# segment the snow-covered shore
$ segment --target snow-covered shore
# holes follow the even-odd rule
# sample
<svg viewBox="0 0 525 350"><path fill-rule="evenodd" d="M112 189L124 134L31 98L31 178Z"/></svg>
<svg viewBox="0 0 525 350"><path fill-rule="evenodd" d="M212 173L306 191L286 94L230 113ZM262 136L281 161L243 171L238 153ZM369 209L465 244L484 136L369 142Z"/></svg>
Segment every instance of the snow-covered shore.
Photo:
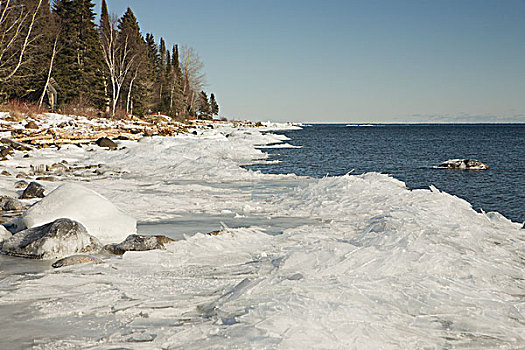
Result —
<svg viewBox="0 0 525 350"><path fill-rule="evenodd" d="M376 173L318 179L300 178L292 174L268 175L243 169L241 165L266 161L267 155L256 146L287 141L286 137L269 132L287 125L272 125L267 128L237 128L228 126L170 137L150 137L135 141L119 141L119 150L109 151L93 146L64 145L59 151L41 148L24 159L22 152L3 164L10 176L0 177L0 187L13 192L17 173L64 160L76 170L45 184L48 192L64 181L78 182L106 197L118 207L138 220L138 233L165 234L177 240L162 250L126 253L121 257L108 258L98 265L79 265L53 270L48 263L0 256L0 348L61 349L65 348L202 349L325 348L329 349L398 348L517 348L525 342L524 270L523 263L525 244L520 226L495 213L479 214L465 201L434 189L409 191L401 181ZM211 230L222 230L218 236L206 235Z"/></svg>

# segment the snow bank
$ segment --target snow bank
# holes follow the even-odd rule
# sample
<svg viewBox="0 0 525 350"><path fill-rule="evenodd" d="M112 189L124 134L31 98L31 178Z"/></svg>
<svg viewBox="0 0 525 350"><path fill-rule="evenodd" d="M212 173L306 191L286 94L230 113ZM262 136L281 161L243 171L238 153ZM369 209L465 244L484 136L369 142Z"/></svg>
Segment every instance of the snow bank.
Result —
<svg viewBox="0 0 525 350"><path fill-rule="evenodd" d="M66 183L52 192L46 197L29 209L23 217L23 223L29 228L41 225L55 220L59 218L68 218L79 222L84 225L89 233L97 238L104 244L120 242L130 234L136 233L136 220L128 215L122 212L109 201L99 194L78 184Z"/></svg>

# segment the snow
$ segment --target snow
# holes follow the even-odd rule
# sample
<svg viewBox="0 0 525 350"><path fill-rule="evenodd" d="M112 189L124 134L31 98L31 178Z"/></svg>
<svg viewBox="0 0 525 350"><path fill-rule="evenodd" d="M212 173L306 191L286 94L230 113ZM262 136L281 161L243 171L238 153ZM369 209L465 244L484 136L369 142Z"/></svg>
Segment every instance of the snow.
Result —
<svg viewBox="0 0 525 350"><path fill-rule="evenodd" d="M0 225L0 244L11 237L12 236L11 232L10 232L2 225Z"/></svg>
<svg viewBox="0 0 525 350"><path fill-rule="evenodd" d="M99 239L103 244L116 243L121 242L130 234L136 233L136 220L118 209L108 200L99 194L78 184L72 183L65 183L56 189L47 196L30 208L23 217L23 223L29 228L39 226L53 221L59 218L68 218L79 222L84 225L89 233Z"/></svg>
<svg viewBox="0 0 525 350"><path fill-rule="evenodd" d="M137 232L146 227L156 234L172 234L179 239L162 250L126 253L120 258L110 258L97 265L68 266L58 271L36 268L32 275L10 272L11 257L0 257L5 278L0 279L0 347L28 343L38 349L84 347L103 348L266 349L325 348L329 349L520 348L525 341L525 308L523 302L525 272L523 265L525 246L522 227L497 213L477 213L468 202L434 188L426 190L408 190L404 183L386 175L372 173L315 179L298 177L292 174L268 175L241 168L243 164L266 161L268 155L256 147L288 140L265 129L224 127L203 130L201 135L181 135L173 138L147 137L138 142L121 142L125 149L112 151L64 146L60 151L37 150L29 160L18 154L5 165L13 175L38 160L52 163L64 158L72 165L103 164L110 175L85 171L67 181L82 181L83 186L99 193L140 221ZM0 187L9 188L16 179L0 178ZM205 234L214 229L223 229L217 237Z"/></svg>

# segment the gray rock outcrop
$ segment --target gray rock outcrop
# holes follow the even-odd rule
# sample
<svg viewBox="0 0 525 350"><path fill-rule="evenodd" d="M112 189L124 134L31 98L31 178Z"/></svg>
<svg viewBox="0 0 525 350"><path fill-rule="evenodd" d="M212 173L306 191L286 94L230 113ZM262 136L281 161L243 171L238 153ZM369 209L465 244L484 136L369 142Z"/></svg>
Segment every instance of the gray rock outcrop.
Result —
<svg viewBox="0 0 525 350"><path fill-rule="evenodd" d="M105 250L113 254L120 255L124 254L127 251L144 251L158 249L164 249L165 244L175 241L168 237L160 235L152 236L146 236L133 234L128 236L124 241L118 244L109 244L104 247Z"/></svg>
<svg viewBox="0 0 525 350"><path fill-rule="evenodd" d="M61 218L47 224L18 232L3 242L2 249L2 253L15 256L37 259L55 259L65 257L73 254L98 252L102 246L98 239L88 234L84 226L78 222L68 219Z"/></svg>

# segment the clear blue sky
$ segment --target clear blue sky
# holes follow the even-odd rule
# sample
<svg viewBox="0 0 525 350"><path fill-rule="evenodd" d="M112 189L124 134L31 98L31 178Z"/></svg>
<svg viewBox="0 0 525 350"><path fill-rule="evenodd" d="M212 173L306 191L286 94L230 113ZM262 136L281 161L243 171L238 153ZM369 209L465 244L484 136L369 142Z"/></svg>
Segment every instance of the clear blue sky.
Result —
<svg viewBox="0 0 525 350"><path fill-rule="evenodd" d="M144 34L151 31L157 39L163 36L168 44L186 44L195 48L205 63L209 92L215 93L224 115L231 119L321 122L477 122L525 122L525 0L346 0L210 0L188 1L156 0L107 0L110 12L120 15L130 6L138 19ZM96 12L100 12L100 0L96 0Z"/></svg>

